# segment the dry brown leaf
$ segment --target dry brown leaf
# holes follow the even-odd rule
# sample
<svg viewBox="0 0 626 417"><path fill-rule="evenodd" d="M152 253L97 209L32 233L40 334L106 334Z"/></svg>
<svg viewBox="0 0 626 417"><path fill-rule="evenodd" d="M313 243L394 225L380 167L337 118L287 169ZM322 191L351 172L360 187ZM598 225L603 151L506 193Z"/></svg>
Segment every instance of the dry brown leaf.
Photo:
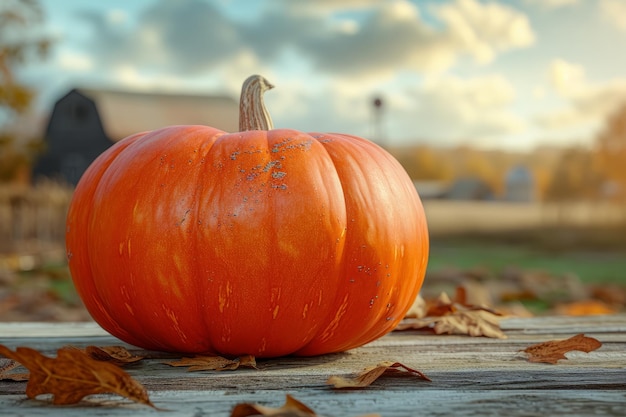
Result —
<svg viewBox="0 0 626 417"><path fill-rule="evenodd" d="M268 407L257 404L242 403L235 406L232 411L230 417L266 416L279 417L318 417L318 415L310 408L288 394L286 396L285 404L279 408ZM359 416L362 417L380 417L380 414L370 414Z"/></svg>
<svg viewBox="0 0 626 417"><path fill-rule="evenodd" d="M398 362L384 361L373 367L367 368L365 369L354 378L347 378L339 376L332 376L328 378L327 383L337 389L348 388L361 388L368 387L380 377L385 374L404 374L416 376L427 381L431 381L425 374L420 371L410 368L403 364Z"/></svg>
<svg viewBox="0 0 626 417"><path fill-rule="evenodd" d="M405 318L394 330L404 330L431 329L437 334L457 334L475 336L482 336L502 339L506 338L500 327L501 315L492 309L485 307L466 304L466 295L463 287L458 287L454 301L451 300L447 294L443 293L435 301L425 302L426 307L421 309L426 316L411 318Z"/></svg>
<svg viewBox="0 0 626 417"><path fill-rule="evenodd" d="M279 408L273 408L255 404L244 403L236 405L233 409L230 416L232 417L263 416L282 416L286 417L290 416L297 417L312 417L317 416L314 411L288 394L286 396L285 404Z"/></svg>
<svg viewBox="0 0 626 417"><path fill-rule="evenodd" d="M85 347L85 353L91 358L99 361L108 362L118 366L125 366L142 360L145 357L134 355L125 348L121 346L106 346L104 347L90 346Z"/></svg>
<svg viewBox="0 0 626 417"><path fill-rule="evenodd" d="M26 395L31 399L43 394L53 394L53 404L60 405L79 403L86 395L105 393L114 393L143 404L154 407L150 400L144 387L120 368L109 363L96 361L88 356L81 350L74 348L63 348L58 350L56 358L48 358L32 348L18 347L15 352L0 344L0 354L20 363L30 371L30 377L26 389Z"/></svg>
<svg viewBox="0 0 626 417"><path fill-rule="evenodd" d="M13 372L13 370L21 366L19 362L11 359L0 359L0 380L23 381L27 381L30 376L28 372Z"/></svg>
<svg viewBox="0 0 626 417"><path fill-rule="evenodd" d="M256 361L253 355L248 355L233 359L229 359L218 356L205 356L199 355L192 358L183 358L177 361L165 362L165 364L176 367L189 367L187 371L208 371L213 370L217 371L232 370L242 367L256 368Z"/></svg>
<svg viewBox="0 0 626 417"><path fill-rule="evenodd" d="M422 296L418 294L413 303L405 315L405 318L421 318L426 316L427 306L426 302Z"/></svg>
<svg viewBox="0 0 626 417"><path fill-rule="evenodd" d="M528 355L528 360L531 362L556 364L560 359L567 359L565 353L572 351L580 351L588 353L601 347L602 343L596 339L583 334L579 334L568 339L562 340L557 340L549 341L530 346L523 350Z"/></svg>
<svg viewBox="0 0 626 417"><path fill-rule="evenodd" d="M238 358L240 368L241 367L247 367L257 369L257 366L255 357L251 355L246 355Z"/></svg>
<svg viewBox="0 0 626 417"><path fill-rule="evenodd" d="M490 312L483 310L461 310L452 314L446 315L436 319L433 323L433 329L436 334L456 334L467 335L475 337L484 336L486 337L503 339L507 337L501 330L499 325L500 317Z"/></svg>

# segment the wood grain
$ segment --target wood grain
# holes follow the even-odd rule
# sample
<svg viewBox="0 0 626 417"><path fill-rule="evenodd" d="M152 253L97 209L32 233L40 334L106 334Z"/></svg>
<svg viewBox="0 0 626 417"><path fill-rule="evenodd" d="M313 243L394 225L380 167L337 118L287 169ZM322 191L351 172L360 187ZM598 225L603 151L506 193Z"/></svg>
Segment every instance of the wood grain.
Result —
<svg viewBox="0 0 626 417"><path fill-rule="evenodd" d="M172 410L166 415L197 416L228 416L234 404L245 402L261 403L270 406L281 406L287 392L323 416L356 416L368 413L377 413L384 416L441 416L626 415L626 315L577 318L551 317L505 320L502 326L508 336L505 340L444 335L440 336L418 331L395 332L364 347L345 353L309 358L284 358L259 361L258 370L242 369L232 372L188 372L183 368L173 368L163 364L170 355L160 354L127 368L128 372L148 388L152 400L158 407ZM142 354L147 352L129 346L106 334L93 323L0 323L0 343L10 347L27 346L41 350L51 355L61 346L125 345L134 353ZM0 381L0 414L7 416L19 415L40 416L147 416L159 413L111 395L92 396L77 407L53 407L45 400L27 400L24 394L25 382ZM382 378L366 389L333 391L325 382L330 375L349 376L385 360L400 362L425 373L433 382L404 377ZM572 352L556 365L530 363L520 350L539 342L570 337L580 332L603 342L602 348L590 353Z"/></svg>

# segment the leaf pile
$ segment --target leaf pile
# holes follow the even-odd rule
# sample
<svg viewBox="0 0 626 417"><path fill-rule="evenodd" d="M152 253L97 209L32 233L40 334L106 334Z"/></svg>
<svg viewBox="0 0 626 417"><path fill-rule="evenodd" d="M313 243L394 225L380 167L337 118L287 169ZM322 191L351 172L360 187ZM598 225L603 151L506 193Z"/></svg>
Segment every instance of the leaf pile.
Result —
<svg viewBox="0 0 626 417"><path fill-rule="evenodd" d="M573 351L580 351L588 353L601 347L602 343L596 339L583 334L579 334L568 339L563 340L549 341L530 346L523 350L528 356L528 360L531 362L555 364L562 359L568 359L564 354Z"/></svg>
<svg viewBox="0 0 626 417"><path fill-rule="evenodd" d="M128 375L124 370L110 363L94 360L81 350L72 347L59 349L56 358L50 358L33 349L26 347L18 347L15 352L0 344L0 354L21 364L31 372L26 389L26 394L29 398L33 399L42 394L53 394L52 404L63 405L79 403L86 395L106 393L112 393L120 395L134 401L154 408L144 387Z"/></svg>
<svg viewBox="0 0 626 417"><path fill-rule="evenodd" d="M443 291L453 294L455 287L462 286L467 289L468 297L474 304L491 306L501 312L523 317L539 315L571 315L575 316L586 315L611 314L626 312L626 285L619 283L610 284L603 282L587 283L574 272L557 274L545 270L530 268L520 268L513 265L502 267L475 266L470 268L458 268L450 266L428 272L421 291L423 297L427 299L435 298Z"/></svg>
<svg viewBox="0 0 626 417"><path fill-rule="evenodd" d="M403 321L394 330L431 329L437 334L456 334L474 336L482 336L503 339L507 337L500 328L501 314L487 307L471 305L467 303L465 291L462 287L458 287L456 292L455 299L451 300L447 293L442 293L436 300L426 301L419 296Z"/></svg>

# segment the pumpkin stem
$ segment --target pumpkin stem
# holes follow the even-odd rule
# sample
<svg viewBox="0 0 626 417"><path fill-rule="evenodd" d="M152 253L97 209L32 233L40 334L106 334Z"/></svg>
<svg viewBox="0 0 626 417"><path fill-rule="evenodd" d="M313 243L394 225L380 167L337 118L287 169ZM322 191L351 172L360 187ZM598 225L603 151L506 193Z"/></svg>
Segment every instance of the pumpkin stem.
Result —
<svg viewBox="0 0 626 417"><path fill-rule="evenodd" d="M239 131L258 130L269 130L273 129L273 124L270 116L263 102L263 93L268 90L273 88L274 86L268 82L265 78L259 75L252 75L245 80L242 89L240 101Z"/></svg>

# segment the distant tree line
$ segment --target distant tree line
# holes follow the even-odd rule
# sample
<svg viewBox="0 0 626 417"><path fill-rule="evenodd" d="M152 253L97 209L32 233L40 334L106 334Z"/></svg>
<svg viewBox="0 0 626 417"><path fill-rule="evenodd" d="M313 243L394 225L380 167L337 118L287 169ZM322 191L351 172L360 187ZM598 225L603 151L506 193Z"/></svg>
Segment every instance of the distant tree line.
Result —
<svg viewBox="0 0 626 417"><path fill-rule="evenodd" d="M452 181L457 178L468 177L479 178L490 184L497 193L503 192L506 174L514 165L523 164L533 173L537 184L539 196L542 200L560 202L601 199L626 202L626 103L607 119L604 126L594 139L590 146L574 146L558 149L539 148L529 153L520 153L501 151L483 151L466 146L447 148L436 148L424 145L407 148L390 149L405 168L410 177L417 181Z"/></svg>
<svg viewBox="0 0 626 417"><path fill-rule="evenodd" d="M7 181L12 179L20 172L28 169L33 157L41 147L41 138L33 138L25 143L20 143L15 133L10 127L15 119L30 109L35 96L35 91L20 82L15 76L16 69L27 62L44 57L47 53L51 42L49 38L39 35L34 29L41 26L44 19L43 11L39 3L35 0L3 0L0 4L0 181Z"/></svg>

